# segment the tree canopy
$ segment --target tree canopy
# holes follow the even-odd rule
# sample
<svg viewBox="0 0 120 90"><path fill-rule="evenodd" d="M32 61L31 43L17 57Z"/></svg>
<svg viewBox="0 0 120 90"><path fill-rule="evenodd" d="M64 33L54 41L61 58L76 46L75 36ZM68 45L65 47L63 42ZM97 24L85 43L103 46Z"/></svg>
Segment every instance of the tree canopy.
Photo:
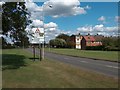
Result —
<svg viewBox="0 0 120 90"><path fill-rule="evenodd" d="M23 43L28 43L28 38L25 31L27 25L31 22L27 17L27 15L29 16L28 12L27 14L27 9L25 5L25 2L6 2L6 3L2 5L2 31L3 29L2 34L10 38L11 40L12 38L12 42L20 42L21 44L19 45L23 45L22 43L25 42Z"/></svg>
<svg viewBox="0 0 120 90"><path fill-rule="evenodd" d="M57 39L55 39L50 40L49 44L50 42L50 46L60 48L62 48L66 46L66 41L65 40L56 38Z"/></svg>
<svg viewBox="0 0 120 90"><path fill-rule="evenodd" d="M66 41L70 38L70 36L66 34L61 34L56 37L57 38L62 39Z"/></svg>

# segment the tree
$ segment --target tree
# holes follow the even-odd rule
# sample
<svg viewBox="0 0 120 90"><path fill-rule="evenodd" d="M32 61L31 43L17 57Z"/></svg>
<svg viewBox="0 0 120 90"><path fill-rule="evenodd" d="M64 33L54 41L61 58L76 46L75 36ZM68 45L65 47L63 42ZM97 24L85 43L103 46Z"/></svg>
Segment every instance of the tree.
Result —
<svg viewBox="0 0 120 90"><path fill-rule="evenodd" d="M27 15L29 16L29 13L27 13L27 9L25 5L25 2L5 2L7 3L3 4L2 9L2 27L3 31L2 34L8 36L12 39L13 42L20 42L20 46L23 46L23 43L26 44L28 43L28 38L25 31L26 27L29 23L32 23L30 22L32 21L28 20Z"/></svg>
<svg viewBox="0 0 120 90"><path fill-rule="evenodd" d="M67 41L67 47L70 48L75 48L76 43L75 42L75 35L72 35L68 38L70 39L67 39L66 43Z"/></svg>
<svg viewBox="0 0 120 90"><path fill-rule="evenodd" d="M61 34L56 37L57 38L62 39L66 41L70 38L70 36L66 34Z"/></svg>
<svg viewBox="0 0 120 90"><path fill-rule="evenodd" d="M49 44L50 42L50 46L60 48L66 47L66 41L65 40L56 38L57 39L55 39L50 40Z"/></svg>
<svg viewBox="0 0 120 90"><path fill-rule="evenodd" d="M2 42L2 48L3 48L7 45L6 41L3 37L1 39L0 37L0 41Z"/></svg>
<svg viewBox="0 0 120 90"><path fill-rule="evenodd" d="M103 37L102 43L105 49L108 50L115 50L119 49L119 40L120 38L118 37L105 37L104 39Z"/></svg>

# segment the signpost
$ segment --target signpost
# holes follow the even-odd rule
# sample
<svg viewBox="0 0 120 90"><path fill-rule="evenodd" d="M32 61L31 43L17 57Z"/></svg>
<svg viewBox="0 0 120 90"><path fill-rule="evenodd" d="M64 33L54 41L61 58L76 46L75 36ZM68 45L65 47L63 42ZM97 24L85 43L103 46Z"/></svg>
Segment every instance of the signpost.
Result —
<svg viewBox="0 0 120 90"><path fill-rule="evenodd" d="M33 38L33 39L31 43L34 44L39 44L39 50L40 48L39 52L39 56L40 62L43 58L44 60L44 51L43 50L44 46L43 48L44 42L44 29L42 28L32 28L33 36L32 34ZM33 49L34 57L35 59L35 47L33 48L34 50Z"/></svg>

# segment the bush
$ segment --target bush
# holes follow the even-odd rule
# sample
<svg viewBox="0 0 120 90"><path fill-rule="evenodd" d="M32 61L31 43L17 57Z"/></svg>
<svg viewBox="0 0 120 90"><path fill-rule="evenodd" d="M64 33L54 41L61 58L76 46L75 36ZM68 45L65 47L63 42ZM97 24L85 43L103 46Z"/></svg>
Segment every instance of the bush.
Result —
<svg viewBox="0 0 120 90"><path fill-rule="evenodd" d="M103 48L105 49L103 50L108 51L120 51L120 48L118 47L107 46Z"/></svg>
<svg viewBox="0 0 120 90"><path fill-rule="evenodd" d="M16 47L11 45L12 44L8 44L6 45L2 45L2 49L11 49Z"/></svg>
<svg viewBox="0 0 120 90"><path fill-rule="evenodd" d="M103 50L104 48L104 46L88 46L87 45L86 50Z"/></svg>

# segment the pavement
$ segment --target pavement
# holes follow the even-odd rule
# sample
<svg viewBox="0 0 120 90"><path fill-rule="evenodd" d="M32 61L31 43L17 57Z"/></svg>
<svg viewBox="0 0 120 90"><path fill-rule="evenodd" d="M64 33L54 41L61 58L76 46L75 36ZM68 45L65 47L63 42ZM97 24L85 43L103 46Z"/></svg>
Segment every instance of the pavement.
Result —
<svg viewBox="0 0 120 90"><path fill-rule="evenodd" d="M82 68L85 69L95 72L110 76L116 78L118 78L118 71L120 71L120 68L118 66L118 62L113 62L107 61L97 60L85 58L75 57L63 55L53 53L49 52L44 52L45 58L47 58L58 61L72 65L82 69ZM31 52L32 52L32 48L28 48L27 50ZM37 48L36 50L36 54L39 54L39 50Z"/></svg>

